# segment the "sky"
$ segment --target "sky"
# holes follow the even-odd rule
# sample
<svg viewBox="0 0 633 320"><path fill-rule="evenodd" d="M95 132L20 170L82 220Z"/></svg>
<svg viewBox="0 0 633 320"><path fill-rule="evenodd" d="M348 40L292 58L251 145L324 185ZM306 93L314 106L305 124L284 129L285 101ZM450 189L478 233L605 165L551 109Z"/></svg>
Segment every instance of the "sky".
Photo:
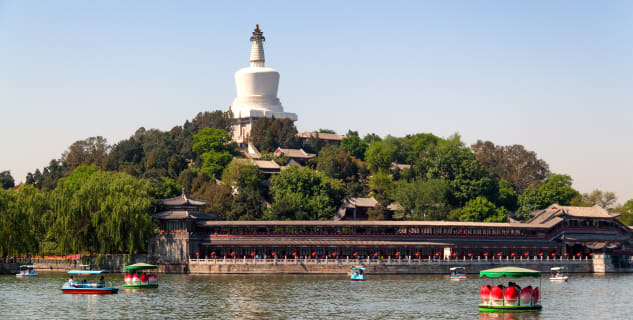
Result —
<svg viewBox="0 0 633 320"><path fill-rule="evenodd" d="M266 65L280 71L279 97L286 111L299 114L298 130L302 131L328 128L344 134L350 129L365 133L399 136L427 131L444 138L458 132L467 145L482 139L501 145L521 144L547 162L552 172L568 174L575 180L573 186L583 193L598 189L616 192L620 204L633 197L633 2L629 1L314 1L306 2L294 1L8 1L0 0L0 171L9 170L17 181L24 181L27 172L46 166L51 159L58 159L72 142L94 136L103 136L112 144L129 137L140 127L168 130L203 111L226 110L235 97L234 72L248 65L251 32L257 22L265 34Z"/></svg>

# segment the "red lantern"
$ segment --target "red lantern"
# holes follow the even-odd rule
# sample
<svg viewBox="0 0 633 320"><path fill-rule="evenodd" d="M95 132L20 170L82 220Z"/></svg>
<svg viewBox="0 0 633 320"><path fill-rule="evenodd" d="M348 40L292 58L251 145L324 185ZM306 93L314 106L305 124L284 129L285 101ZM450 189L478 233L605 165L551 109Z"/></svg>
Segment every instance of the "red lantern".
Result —
<svg viewBox="0 0 633 320"><path fill-rule="evenodd" d="M483 254L485 258L486 257L489 255L486 253Z"/></svg>
<svg viewBox="0 0 633 320"><path fill-rule="evenodd" d="M527 257L530 255L526 252L525 254L524 252L524 256Z"/></svg>
<svg viewBox="0 0 633 320"><path fill-rule="evenodd" d="M211 252L211 256L214 257L215 256L215 252Z"/></svg>
<svg viewBox="0 0 633 320"><path fill-rule="evenodd" d="M472 257L472 253L468 253L468 257Z"/></svg>
<svg viewBox="0 0 633 320"><path fill-rule="evenodd" d="M378 257L378 253L374 253L374 257Z"/></svg>
<svg viewBox="0 0 633 320"><path fill-rule="evenodd" d="M551 256L554 257L557 255L555 253L551 253Z"/></svg>
<svg viewBox="0 0 633 320"><path fill-rule="evenodd" d="M395 255L395 257L399 257L400 256L399 252L396 252Z"/></svg>
<svg viewBox="0 0 633 320"><path fill-rule="evenodd" d="M435 256L438 257L439 257L439 253L435 253Z"/></svg>
<svg viewBox="0 0 633 320"><path fill-rule="evenodd" d="M456 257L456 253L452 253L452 257L455 258Z"/></svg>
<svg viewBox="0 0 633 320"><path fill-rule="evenodd" d="M311 254L312 257L315 257L316 255L315 251L314 253L313 251Z"/></svg>
<svg viewBox="0 0 633 320"><path fill-rule="evenodd" d="M293 257L296 257L297 255L296 251L295 253L294 251L292 254Z"/></svg>
<svg viewBox="0 0 633 320"><path fill-rule="evenodd" d="M566 253L564 253L563 256L566 257L569 255Z"/></svg>
<svg viewBox="0 0 633 320"><path fill-rule="evenodd" d="M539 255L540 258L541 256L542 258L543 254L541 251L538 255Z"/></svg>
<svg viewBox="0 0 633 320"><path fill-rule="evenodd" d="M252 258L253 256L254 258L255 254L253 251L250 255L251 255Z"/></svg>
<svg viewBox="0 0 633 320"><path fill-rule="evenodd" d="M199 257L199 252L196 252L196 257Z"/></svg>
<svg viewBox="0 0 633 320"><path fill-rule="evenodd" d="M514 257L515 257L515 253L511 253L511 256Z"/></svg>
<svg viewBox="0 0 633 320"><path fill-rule="evenodd" d="M276 253L274 252L270 255L273 257L277 256L276 255Z"/></svg>
<svg viewBox="0 0 633 320"><path fill-rule="evenodd" d="M502 256L502 253L498 253L497 256L500 257Z"/></svg>
<svg viewBox="0 0 633 320"><path fill-rule="evenodd" d="M230 255L232 257L234 257L234 252L231 252Z"/></svg>
<svg viewBox="0 0 633 320"><path fill-rule="evenodd" d="M355 258L359 255L355 252L354 251L353 255Z"/></svg>
<svg viewBox="0 0 633 320"><path fill-rule="evenodd" d="M577 253L576 256L579 257L582 255L579 253Z"/></svg>
<svg viewBox="0 0 633 320"><path fill-rule="evenodd" d="M332 257L335 258L337 254L336 253L335 251L333 254L332 252Z"/></svg>
<svg viewBox="0 0 633 320"><path fill-rule="evenodd" d="M589 253L589 257L592 257L593 254L591 253Z"/></svg>
<svg viewBox="0 0 633 320"><path fill-rule="evenodd" d="M418 252L415 253L416 258L419 257L420 257L420 253Z"/></svg>

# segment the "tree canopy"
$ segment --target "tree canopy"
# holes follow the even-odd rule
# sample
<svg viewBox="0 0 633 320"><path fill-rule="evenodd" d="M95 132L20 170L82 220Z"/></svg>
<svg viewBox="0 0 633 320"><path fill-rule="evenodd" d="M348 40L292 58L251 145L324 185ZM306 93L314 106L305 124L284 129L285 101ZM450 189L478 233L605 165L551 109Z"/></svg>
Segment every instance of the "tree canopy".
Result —
<svg viewBox="0 0 633 320"><path fill-rule="evenodd" d="M230 142L231 138L225 130L213 128L204 128L197 133L193 138L193 151L200 156L203 161L201 169L211 176L220 177L223 170L231 161L233 157L238 154L235 144Z"/></svg>

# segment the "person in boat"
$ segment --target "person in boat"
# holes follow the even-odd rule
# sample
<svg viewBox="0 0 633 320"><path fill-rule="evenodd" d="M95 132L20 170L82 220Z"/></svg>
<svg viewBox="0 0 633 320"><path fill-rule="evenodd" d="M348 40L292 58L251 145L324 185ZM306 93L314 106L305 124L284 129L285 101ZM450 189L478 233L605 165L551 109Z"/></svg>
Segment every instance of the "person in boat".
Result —
<svg viewBox="0 0 633 320"><path fill-rule="evenodd" d="M76 286L76 284L74 280L73 276L70 276L70 277L68 281L69 286Z"/></svg>
<svg viewBox="0 0 633 320"><path fill-rule="evenodd" d="M99 287L105 287L105 283L104 276L101 276L99 281L97 285Z"/></svg>

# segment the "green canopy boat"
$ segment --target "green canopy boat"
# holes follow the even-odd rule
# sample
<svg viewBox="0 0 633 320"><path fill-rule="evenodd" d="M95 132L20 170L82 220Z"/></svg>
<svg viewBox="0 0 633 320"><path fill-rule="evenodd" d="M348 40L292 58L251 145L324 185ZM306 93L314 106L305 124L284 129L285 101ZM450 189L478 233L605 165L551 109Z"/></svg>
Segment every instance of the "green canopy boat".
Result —
<svg viewBox="0 0 633 320"><path fill-rule="evenodd" d="M522 288L513 282L509 282L508 286L499 285L495 286L485 285L481 286L480 294L481 300L479 307L479 312L505 312L536 311L541 310L542 306L538 303L540 296L540 288L541 271L517 267L501 267L480 271L480 278L486 277L491 278L519 278L528 277L539 278L539 286L535 288L529 286Z"/></svg>
<svg viewBox="0 0 633 320"><path fill-rule="evenodd" d="M130 265L124 267L124 270L129 272L127 273L124 278L125 285L124 286L125 289L137 289L158 288L157 278L155 274L153 273L148 274L144 272L140 274L138 271L146 270L150 270L157 269L159 266L143 263L137 263Z"/></svg>

